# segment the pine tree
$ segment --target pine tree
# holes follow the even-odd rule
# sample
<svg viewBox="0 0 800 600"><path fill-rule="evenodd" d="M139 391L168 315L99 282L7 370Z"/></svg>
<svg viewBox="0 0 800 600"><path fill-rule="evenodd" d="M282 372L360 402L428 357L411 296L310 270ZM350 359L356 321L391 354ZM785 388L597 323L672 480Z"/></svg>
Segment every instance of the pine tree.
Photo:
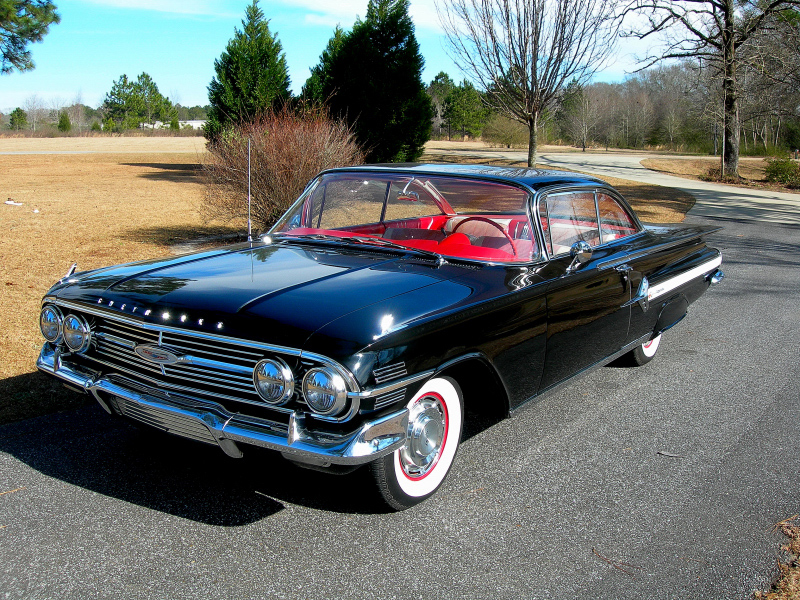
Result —
<svg viewBox="0 0 800 600"><path fill-rule="evenodd" d="M459 132L461 136L469 135L473 137L478 137L486 123L489 113L479 91L467 80L461 84L452 88L446 97L443 116L445 121L454 132Z"/></svg>
<svg viewBox="0 0 800 600"><path fill-rule="evenodd" d="M421 79L424 61L414 34L414 25L408 13L409 0L370 0L365 19L357 21L349 33L336 31L305 87L312 97L326 101L333 116L344 119L353 127L359 144L367 150L367 160L371 162L400 162L417 160L431 132L432 105Z"/></svg>
<svg viewBox="0 0 800 600"><path fill-rule="evenodd" d="M271 33L257 0L253 0L252 4L247 7L241 30L237 30L220 57L215 62L216 75L208 86L210 109L205 129L206 138L213 141L228 126L253 119L265 110L278 107L290 98L289 79L285 55L276 34Z"/></svg>
<svg viewBox="0 0 800 600"><path fill-rule="evenodd" d="M18 131L28 127L27 116L25 112L22 108L16 107L10 114L10 120L9 125L10 129Z"/></svg>
<svg viewBox="0 0 800 600"><path fill-rule="evenodd" d="M28 43L40 42L47 33L51 24L56 24L60 22L60 16L56 11L56 5L49 0L0 0L0 74L12 73L15 69L20 72L31 70L35 66L31 57L31 53L27 48Z"/></svg>
<svg viewBox="0 0 800 600"><path fill-rule="evenodd" d="M72 126L68 115L64 110L59 114L59 118L57 126L58 130L65 133L70 131Z"/></svg>
<svg viewBox="0 0 800 600"><path fill-rule="evenodd" d="M320 57L320 61L318 65L311 69L311 74L304 85L301 94L303 99L310 101L315 104L323 104L329 99L326 95L326 89L330 88L332 84L329 80L331 69L331 65L341 48L345 40L347 35L341 27L337 25L332 36Z"/></svg>
<svg viewBox="0 0 800 600"><path fill-rule="evenodd" d="M129 80L124 73L119 79L112 84L112 88L106 95L103 106L108 117L114 124L114 128L137 128L140 122L138 117L143 110L143 103L141 95L137 93L135 81Z"/></svg>

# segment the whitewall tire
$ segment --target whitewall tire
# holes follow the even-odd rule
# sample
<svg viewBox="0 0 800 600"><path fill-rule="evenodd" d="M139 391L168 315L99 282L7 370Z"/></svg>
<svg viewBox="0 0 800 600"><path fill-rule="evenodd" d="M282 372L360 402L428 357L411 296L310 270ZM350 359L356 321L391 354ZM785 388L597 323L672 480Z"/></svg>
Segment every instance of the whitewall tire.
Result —
<svg viewBox="0 0 800 600"><path fill-rule="evenodd" d="M631 361L635 366L641 366L651 361L655 356L660 345L661 335L658 335L647 342L636 348L630 353Z"/></svg>
<svg viewBox="0 0 800 600"><path fill-rule="evenodd" d="M453 463L461 438L464 411L462 394L456 382L448 377L437 377L427 382L407 405L409 412L408 438L404 447L372 463L372 471L384 500L394 509L403 510L419 503L434 494L443 482Z"/></svg>

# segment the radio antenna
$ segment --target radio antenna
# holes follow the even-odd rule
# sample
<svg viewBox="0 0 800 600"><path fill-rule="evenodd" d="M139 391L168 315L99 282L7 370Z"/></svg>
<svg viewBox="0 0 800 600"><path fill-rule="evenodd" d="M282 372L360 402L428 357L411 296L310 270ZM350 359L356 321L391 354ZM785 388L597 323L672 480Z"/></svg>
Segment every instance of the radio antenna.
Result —
<svg viewBox="0 0 800 600"><path fill-rule="evenodd" d="M248 242L252 243L252 233L251 210L251 140L252 139L248 138Z"/></svg>

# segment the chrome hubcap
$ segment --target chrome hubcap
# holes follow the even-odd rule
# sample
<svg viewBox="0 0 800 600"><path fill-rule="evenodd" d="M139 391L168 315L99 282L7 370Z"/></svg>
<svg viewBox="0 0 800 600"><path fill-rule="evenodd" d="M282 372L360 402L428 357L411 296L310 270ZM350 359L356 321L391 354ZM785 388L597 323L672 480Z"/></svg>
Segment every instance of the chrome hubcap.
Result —
<svg viewBox="0 0 800 600"><path fill-rule="evenodd" d="M435 466L445 441L446 425L445 411L438 399L431 397L425 397L414 404L410 412L407 444L400 450L400 458L403 469L408 476L415 478L419 478L423 476Z"/></svg>

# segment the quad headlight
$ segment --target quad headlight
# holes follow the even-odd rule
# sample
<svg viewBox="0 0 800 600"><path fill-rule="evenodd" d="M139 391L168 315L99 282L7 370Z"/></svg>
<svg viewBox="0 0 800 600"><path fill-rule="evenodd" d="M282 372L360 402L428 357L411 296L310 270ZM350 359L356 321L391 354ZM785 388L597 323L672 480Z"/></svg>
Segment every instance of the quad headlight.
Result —
<svg viewBox="0 0 800 600"><path fill-rule="evenodd" d="M307 372L303 380L303 394L308 405L315 413L325 416L334 416L340 414L347 405L347 389L343 378L328 368L313 368Z"/></svg>
<svg viewBox="0 0 800 600"><path fill-rule="evenodd" d="M70 313L64 320L62 328L64 342L71 351L78 353L85 351L89 346L91 338L91 331L87 322L81 317Z"/></svg>
<svg viewBox="0 0 800 600"><path fill-rule="evenodd" d="M62 335L63 317L61 313L55 306L47 305L42 310L40 314L40 329L42 334L48 342L55 343L60 342Z"/></svg>
<svg viewBox="0 0 800 600"><path fill-rule="evenodd" d="M253 377L254 385L258 394L265 402L275 405L282 405L290 400L294 392L294 378L291 370L284 362L278 359L266 359L259 362L254 369Z"/></svg>

